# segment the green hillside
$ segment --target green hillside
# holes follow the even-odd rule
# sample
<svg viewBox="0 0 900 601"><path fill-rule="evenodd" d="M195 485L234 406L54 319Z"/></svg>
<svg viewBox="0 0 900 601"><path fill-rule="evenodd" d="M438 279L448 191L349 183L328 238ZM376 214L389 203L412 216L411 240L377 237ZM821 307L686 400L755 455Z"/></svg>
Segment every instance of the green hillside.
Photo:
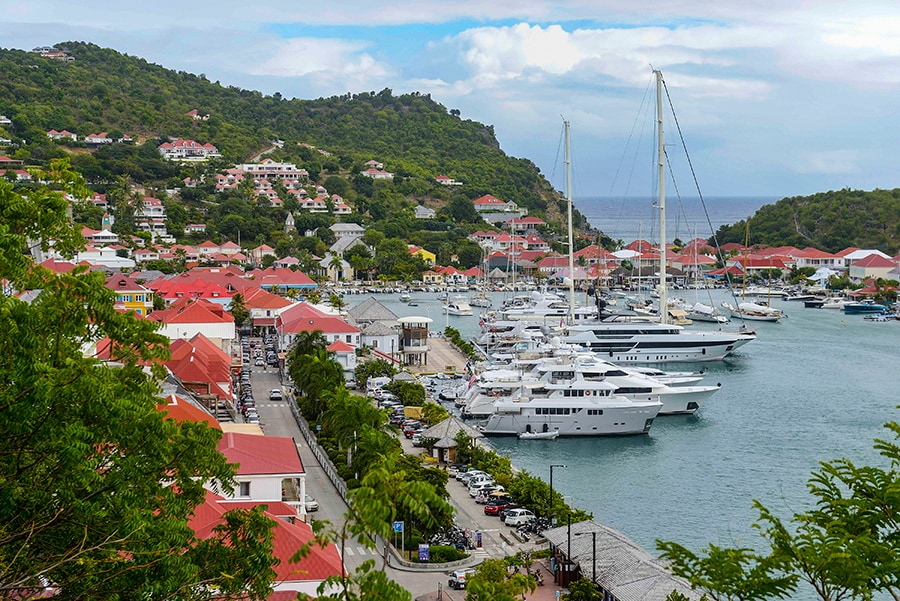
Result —
<svg viewBox="0 0 900 601"><path fill-rule="evenodd" d="M304 142L332 152L345 172L351 166L376 158L399 177L428 180L442 174L463 181L469 198L488 192L543 214L548 199L559 197L531 161L510 157L501 151L492 127L468 120L418 92L396 96L389 90L313 100L290 100L208 81L204 76L172 71L135 57L81 42L67 42L56 45L76 58L72 63L50 60L25 51L0 49L0 112L13 119L17 130L9 133L31 144L45 144L47 129L67 129L81 135L109 131L125 132L141 140L172 136L216 144L228 162L243 162L278 138L287 142L286 147ZM206 121L195 121L185 114L193 108L211 117ZM147 178L172 176L165 172L146 174Z"/></svg>
<svg viewBox="0 0 900 601"><path fill-rule="evenodd" d="M900 251L900 189L864 191L844 189L805 196L785 198L772 205L764 205L750 218L749 233L750 243L771 246L791 245L799 247L815 247L828 252L836 252L848 247L876 248L893 255ZM744 243L747 230L746 220L723 226L716 233L720 244L731 242Z"/></svg>

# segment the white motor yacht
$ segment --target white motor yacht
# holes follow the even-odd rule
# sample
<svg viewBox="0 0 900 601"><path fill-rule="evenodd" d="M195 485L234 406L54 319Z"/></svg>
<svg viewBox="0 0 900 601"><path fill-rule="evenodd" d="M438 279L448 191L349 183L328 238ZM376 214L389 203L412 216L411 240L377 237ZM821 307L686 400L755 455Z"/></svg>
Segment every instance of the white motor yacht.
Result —
<svg viewBox="0 0 900 601"><path fill-rule="evenodd" d="M446 306L446 310L449 315L465 316L469 316L473 315L473 311L465 297L457 295L450 299Z"/></svg>
<svg viewBox="0 0 900 601"><path fill-rule="evenodd" d="M577 324L568 327L565 342L581 345L601 355L604 359L618 364L641 363L689 362L719 361L723 359L745 344L757 338L753 333L715 331L687 331L681 326L632 319L629 315L613 314L593 322Z"/></svg>
<svg viewBox="0 0 900 601"><path fill-rule="evenodd" d="M488 435L504 435L515 436L527 432L558 432L560 436L601 436L647 434L662 405L659 401L634 401L612 394L614 387L606 382L581 381L576 384L546 384L544 388L526 401L519 399L500 400L494 403L494 411L481 431Z"/></svg>

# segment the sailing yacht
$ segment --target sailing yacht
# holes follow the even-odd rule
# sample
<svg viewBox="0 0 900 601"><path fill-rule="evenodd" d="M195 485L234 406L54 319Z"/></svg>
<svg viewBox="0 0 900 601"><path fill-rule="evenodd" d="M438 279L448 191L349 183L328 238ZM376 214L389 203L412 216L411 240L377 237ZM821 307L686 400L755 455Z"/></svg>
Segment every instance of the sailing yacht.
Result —
<svg viewBox="0 0 900 601"><path fill-rule="evenodd" d="M661 310L659 322L634 321L633 316L617 315L603 315L595 322L569 325L565 342L583 345L617 363L647 363L697 361L715 361L723 359L745 344L755 339L755 334L750 333L710 332L705 331L687 332L680 326L669 324L667 312ZM656 69L657 123L657 171L659 195L660 227L660 264L659 307L668 307L666 273L667 254L666 243L665 166L662 102L662 73Z"/></svg>

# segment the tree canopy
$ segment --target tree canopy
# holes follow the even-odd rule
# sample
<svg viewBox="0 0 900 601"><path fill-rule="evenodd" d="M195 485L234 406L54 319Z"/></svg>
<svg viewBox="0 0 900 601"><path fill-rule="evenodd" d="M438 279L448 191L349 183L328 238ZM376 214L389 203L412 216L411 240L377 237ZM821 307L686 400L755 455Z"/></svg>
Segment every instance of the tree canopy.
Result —
<svg viewBox="0 0 900 601"><path fill-rule="evenodd" d="M57 274L34 264L28 252L30 245L54 243L56 250L67 254L84 242L67 217L66 191L82 198L86 192L82 181L62 162L53 162L40 181L52 182L20 196L6 181L0 181L0 277L10 289L39 291L30 303L8 294L0 295L0 343L4 350L0 375L0 546L0 594L52 584L64 598L117 599L127 590L128 597L206 599L214 589L226 594L243 591L252 598L266 598L273 576L271 521L256 510L228 512L225 524L208 540L197 539L187 521L206 496L206 486L231 488L235 471L216 449L220 432L204 424L169 420L157 411L157 380L162 374L157 362L168 355L168 340L155 333L155 324L115 310L113 292L104 287L104 275L78 268L67 274ZM98 352L108 352L113 364L83 352L99 345Z"/></svg>

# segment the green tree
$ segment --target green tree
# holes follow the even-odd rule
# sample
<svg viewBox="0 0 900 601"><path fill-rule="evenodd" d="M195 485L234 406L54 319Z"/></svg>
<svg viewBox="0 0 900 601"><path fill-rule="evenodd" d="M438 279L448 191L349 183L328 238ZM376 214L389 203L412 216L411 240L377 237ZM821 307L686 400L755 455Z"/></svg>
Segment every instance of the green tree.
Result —
<svg viewBox="0 0 900 601"><path fill-rule="evenodd" d="M316 523L317 542L305 546L298 553L298 558L307 555L314 544L333 542L342 548L348 540L370 549L375 549L373 535L383 540L391 540L392 524L399 516L407 516L424 524L437 524L438 516L452 510L431 484L411 478L406 469L397 461L397 455L384 456L381 461L366 473L359 487L351 491L348 502L349 506L341 530L333 530L328 523ZM365 562L352 574L331 577L321 586L317 600L352 601L409 601L411 595L386 577L383 571L387 563L387 548L381 559L381 571L375 570L376 564L371 560ZM325 595L325 587L337 587L337 592Z"/></svg>
<svg viewBox="0 0 900 601"><path fill-rule="evenodd" d="M235 325L238 329L246 322L250 315L249 310L245 307L243 294L237 293L232 296L230 308L230 311L234 319Z"/></svg>
<svg viewBox="0 0 900 601"><path fill-rule="evenodd" d="M562 601L602 601L603 596L599 591L596 585L588 578L581 578L569 585L569 593L561 595ZM678 601L690 601L686 598Z"/></svg>
<svg viewBox="0 0 900 601"><path fill-rule="evenodd" d="M0 593L4 596L48 581L58 588L60 598L119 599L123 591L136 598L193 598L201 587L210 587L226 595L246 594L255 599L268 598L273 577L271 522L258 511L227 512L224 523L208 540L197 540L187 521L206 497L206 485L232 488L234 472L216 448L220 433L204 424L166 419L157 411L157 378L163 376L158 362L168 355L168 340L155 332L156 324L115 311L114 294L105 288L103 275L77 268L65 275L34 266L27 252L31 240L50 243L65 256L80 247L79 235L67 217L66 191L82 199L88 194L79 177L64 162L54 161L39 180L51 183L19 196L7 182L0 182L0 278L16 290L42 290L30 304L12 295L0 295L0 342L5 350L0 371L0 404L6 417L0 427ZM113 366L82 354L82 349L107 338Z"/></svg>
<svg viewBox="0 0 900 601"><path fill-rule="evenodd" d="M475 573L468 577L466 583L467 594L466 601L519 601L527 593L533 593L537 586L534 577L516 570L510 573L510 563L515 560L511 558L504 559L490 559L486 560L476 567Z"/></svg>

